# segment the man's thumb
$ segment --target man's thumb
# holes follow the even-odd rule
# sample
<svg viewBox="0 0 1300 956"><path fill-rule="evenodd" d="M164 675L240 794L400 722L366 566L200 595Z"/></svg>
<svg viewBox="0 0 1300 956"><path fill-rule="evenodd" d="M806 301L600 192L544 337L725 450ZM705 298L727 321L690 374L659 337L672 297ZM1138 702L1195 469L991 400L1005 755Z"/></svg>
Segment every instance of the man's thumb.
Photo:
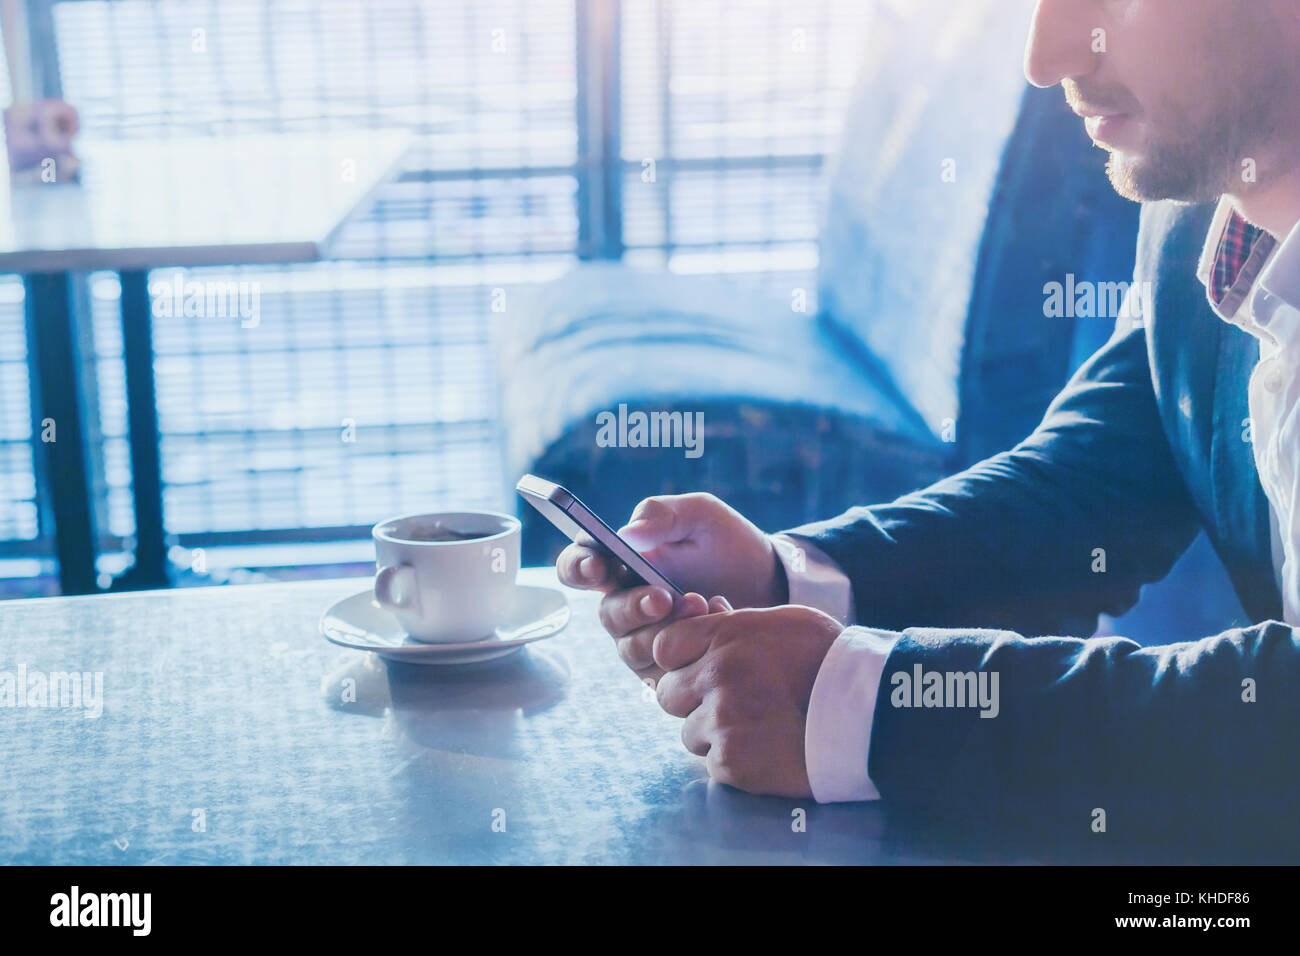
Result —
<svg viewBox="0 0 1300 956"><path fill-rule="evenodd" d="M645 499L634 509L631 519L619 532L634 548L642 551L649 550L662 544L680 540L688 536L690 530L681 519L679 501L668 497L654 497Z"/></svg>

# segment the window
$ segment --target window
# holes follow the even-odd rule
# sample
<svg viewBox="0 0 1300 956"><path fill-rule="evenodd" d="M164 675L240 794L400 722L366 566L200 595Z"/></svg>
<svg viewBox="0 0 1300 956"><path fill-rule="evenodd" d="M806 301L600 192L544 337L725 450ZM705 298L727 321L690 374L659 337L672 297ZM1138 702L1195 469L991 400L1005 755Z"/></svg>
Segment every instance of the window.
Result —
<svg viewBox="0 0 1300 956"><path fill-rule="evenodd" d="M179 568L190 568L193 548L209 550L208 567L366 559L368 525L391 513L447 507L515 507L501 468L489 318L496 289L514 295L576 266L583 229L580 189L594 166L583 158L583 64L579 43L594 0L61 0L50 15L62 95L81 110L83 137L165 138L223 133L403 128L416 137L398 175L340 236L331 261L291 266L186 270L187 278L259 282L261 321L251 330L230 319L159 318L154 329L166 520ZM860 0L821 0L815 3L623 0L616 134L587 148L613 144L620 197L617 244L634 266L683 272L727 272L783 291L800 284L812 292L823 166L838 132L869 7ZM97 429L98 508L105 552L129 548L132 525L117 278L105 272L86 279L87 364ZM0 282L0 433L1 555L44 551L37 523L19 281ZM271 544L346 540L355 545L314 558L300 546L276 553Z"/></svg>
<svg viewBox="0 0 1300 956"><path fill-rule="evenodd" d="M864 44L871 4L838 0L809 3L762 0L743 2L664 2L660 0L627 0L623 3L621 88L624 246L626 262L687 273L726 273L764 285L785 299L796 285L813 293L824 164L835 145Z"/></svg>

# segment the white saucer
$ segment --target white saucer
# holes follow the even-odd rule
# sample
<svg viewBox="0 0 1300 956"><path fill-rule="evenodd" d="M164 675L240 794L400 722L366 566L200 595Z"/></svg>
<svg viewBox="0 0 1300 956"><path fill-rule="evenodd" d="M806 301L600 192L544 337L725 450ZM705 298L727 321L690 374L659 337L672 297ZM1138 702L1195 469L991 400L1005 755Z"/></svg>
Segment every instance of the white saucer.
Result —
<svg viewBox="0 0 1300 956"><path fill-rule="evenodd" d="M555 635L567 625L570 613L564 594L551 588L520 585L516 588L515 601L507 618L492 635L479 641L463 643L424 643L409 637L394 617L376 602L373 591L369 589L338 601L325 611L319 622L320 632L331 642L341 646L375 653L388 660L422 664L456 664L490 660L515 652L525 645Z"/></svg>

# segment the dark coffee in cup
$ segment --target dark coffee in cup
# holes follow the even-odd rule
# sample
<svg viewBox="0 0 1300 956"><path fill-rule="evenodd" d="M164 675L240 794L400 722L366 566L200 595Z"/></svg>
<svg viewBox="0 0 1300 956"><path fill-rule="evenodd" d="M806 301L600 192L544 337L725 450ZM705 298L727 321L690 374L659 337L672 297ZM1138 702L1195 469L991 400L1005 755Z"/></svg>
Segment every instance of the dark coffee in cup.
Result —
<svg viewBox="0 0 1300 956"><path fill-rule="evenodd" d="M418 525L408 528L404 540L428 542L445 542L474 540L490 536L491 532L463 531L437 524L431 525Z"/></svg>

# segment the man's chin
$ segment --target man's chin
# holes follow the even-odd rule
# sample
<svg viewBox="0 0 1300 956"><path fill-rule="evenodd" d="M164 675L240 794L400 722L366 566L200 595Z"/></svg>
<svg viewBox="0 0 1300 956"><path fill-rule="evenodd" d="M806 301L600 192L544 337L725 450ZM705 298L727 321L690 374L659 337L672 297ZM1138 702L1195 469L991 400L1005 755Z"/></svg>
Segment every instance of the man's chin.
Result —
<svg viewBox="0 0 1300 956"><path fill-rule="evenodd" d="M1222 182L1210 182L1216 177L1207 176L1187 163L1164 160L1125 151L1111 150L1107 166L1107 174L1112 186L1119 195L1134 202L1155 202L1168 200L1185 203L1200 203L1216 200L1225 190Z"/></svg>
<svg viewBox="0 0 1300 956"><path fill-rule="evenodd" d="M1110 184L1120 196L1135 202L1146 202L1169 197L1158 197L1152 194L1150 187L1150 177L1145 174L1141 160L1136 156L1116 150L1111 150L1106 169Z"/></svg>

